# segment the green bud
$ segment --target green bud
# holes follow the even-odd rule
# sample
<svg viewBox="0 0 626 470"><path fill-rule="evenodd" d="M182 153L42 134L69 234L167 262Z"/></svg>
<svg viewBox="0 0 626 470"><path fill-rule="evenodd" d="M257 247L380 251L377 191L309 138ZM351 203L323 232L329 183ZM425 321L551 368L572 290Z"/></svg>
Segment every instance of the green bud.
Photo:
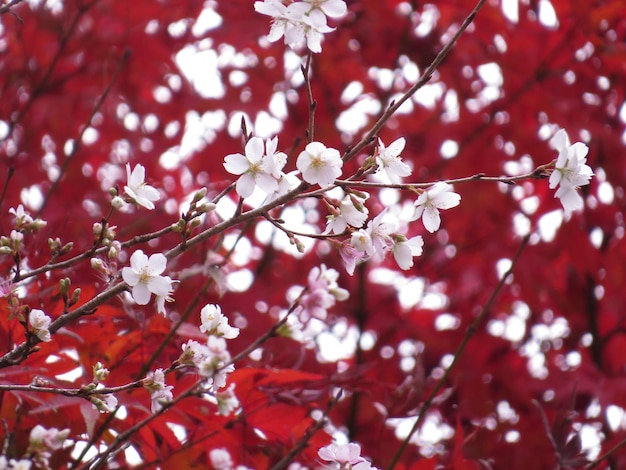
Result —
<svg viewBox="0 0 626 470"><path fill-rule="evenodd" d="M206 196L207 192L207 188L205 187L203 187L197 191L194 195L192 202L192 203L196 203Z"/></svg>
<svg viewBox="0 0 626 470"><path fill-rule="evenodd" d="M77 303L79 299L81 293L81 289L80 288L76 288L73 292L72 295L69 305L71 306Z"/></svg>

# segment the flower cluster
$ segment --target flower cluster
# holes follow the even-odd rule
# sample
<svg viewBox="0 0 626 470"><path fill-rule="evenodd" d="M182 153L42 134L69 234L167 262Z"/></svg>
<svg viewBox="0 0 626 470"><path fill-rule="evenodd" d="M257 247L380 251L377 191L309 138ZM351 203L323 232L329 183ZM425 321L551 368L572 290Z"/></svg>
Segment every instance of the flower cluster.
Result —
<svg viewBox="0 0 626 470"><path fill-rule="evenodd" d="M38 424L31 431L29 441L29 446L26 453L33 462L37 463L41 468L49 468L49 460L53 451L60 449L62 447L70 432L69 429L60 430L56 428L47 429ZM9 468L23 468L18 466L8 467ZM0 464L0 468L4 468Z"/></svg>
<svg viewBox="0 0 626 470"><path fill-rule="evenodd" d="M118 404L117 398L111 393L102 393L100 394L94 394L90 396L91 403L97 410L103 413L108 413L114 411ZM94 387L95 390L99 390L105 388L104 384L100 383L109 376L109 371L102 363L98 362L93 367L93 383L87 386L87 388Z"/></svg>
<svg viewBox="0 0 626 470"><path fill-rule="evenodd" d="M209 335L205 344L200 343L194 340L190 340L183 345L183 353L179 359L182 364L192 365L197 369L199 374L207 379L207 390L214 394L226 385L226 379L228 374L235 370L231 362L231 357L227 347L226 339L231 339L237 337L240 329L231 327L223 314L219 306L208 304L201 310L201 330ZM231 403L233 397L230 397Z"/></svg>
<svg viewBox="0 0 626 470"><path fill-rule="evenodd" d="M172 400L173 396L172 391L171 393L172 386L165 385L165 376L163 369L159 368L154 371L149 373L143 383L144 388L146 388L150 394L151 398L151 409L152 413L160 412L164 405Z"/></svg>
<svg viewBox="0 0 626 470"><path fill-rule="evenodd" d="M288 157L282 152L277 152L278 138L266 139L265 145L261 137L251 137L245 145L245 155L240 153L226 155L224 163L224 167L229 173L240 176L236 182L236 192L243 198L251 196L257 186L265 192L271 194L279 190L279 182L284 176L282 169L286 163Z"/></svg>
<svg viewBox="0 0 626 470"><path fill-rule="evenodd" d="M51 322L51 318L46 315L42 310L36 309L31 309L28 315L28 320L34 334L38 337L40 341L45 342L51 342L51 335L48 328Z"/></svg>
<svg viewBox="0 0 626 470"><path fill-rule="evenodd" d="M142 250L137 250L131 256L130 260L131 266L122 268L122 275L123 279L132 289L132 296L135 302L139 305L146 305L150 300L152 294L156 294L156 301L157 311L165 315L165 309L164 305L165 301L172 301L170 296L173 288L173 280L168 276L160 276L165 271L167 260L163 254L157 253L150 256L145 255Z"/></svg>
<svg viewBox="0 0 626 470"><path fill-rule="evenodd" d="M330 463L321 468L344 470L377 470L365 458L361 457L361 448L359 444L353 443L349 443L344 445L331 444L327 446L323 447L318 450L318 456L323 460Z"/></svg>
<svg viewBox="0 0 626 470"><path fill-rule="evenodd" d="M300 320L304 322L313 317L323 320L327 318L327 310L335 305L336 301L345 301L349 296L349 292L338 286L337 281L339 274L336 270L327 268L323 263L320 267L314 267L309 273L307 286L300 298L299 303L301 308L300 315Z"/></svg>
<svg viewBox="0 0 626 470"><path fill-rule="evenodd" d="M369 211L364 205L365 199L370 196L366 193L350 194L345 196L342 201L329 206L331 213L327 218L327 227L325 233L331 232L338 234L345 232L348 226L359 228L363 225L367 218Z"/></svg>
<svg viewBox="0 0 626 470"><path fill-rule="evenodd" d="M588 146L581 142L570 144L569 138L565 130L561 129L552 138L551 143L559 153L554 169L549 179L549 187L553 189L559 186L554 196L559 198L567 216L572 212L583 208L583 200L577 190L581 186L589 184L589 180L594 175L591 169L586 163L586 156L588 152Z"/></svg>
<svg viewBox="0 0 626 470"><path fill-rule="evenodd" d="M382 221L385 215L384 211L373 219L369 221L366 227L353 232L348 246L344 245L339 249L348 273L353 274L356 264L374 257L384 259L386 251L392 251L395 259L400 268L406 270L413 266L413 258L422 254L423 240L421 236L416 236L408 239L403 234L395 232L396 228L395 224Z"/></svg>
<svg viewBox="0 0 626 470"><path fill-rule="evenodd" d="M294 50L306 45L311 52L321 53L321 42L324 34L335 30L327 25L327 17L336 18L342 17L346 13L347 9L345 2L341 0L310 0L298 1L291 3L287 6L280 0L255 1L254 7L257 12L273 18L268 40L274 42L284 36L285 43Z"/></svg>

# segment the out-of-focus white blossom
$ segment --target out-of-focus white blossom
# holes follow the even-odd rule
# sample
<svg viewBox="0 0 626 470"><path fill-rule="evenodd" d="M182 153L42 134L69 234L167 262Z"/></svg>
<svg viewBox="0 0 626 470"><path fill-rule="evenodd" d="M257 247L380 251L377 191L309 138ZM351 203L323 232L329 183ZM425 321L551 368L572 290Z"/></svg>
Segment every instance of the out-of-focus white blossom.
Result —
<svg viewBox="0 0 626 470"><path fill-rule="evenodd" d="M166 403L170 402L173 398L172 390L174 386L165 385L165 377L163 369L159 368L153 372L149 372L146 378L143 382L143 386L149 391L151 398L151 409L152 413L156 413L160 411Z"/></svg>
<svg viewBox="0 0 626 470"><path fill-rule="evenodd" d="M303 309L301 316L303 322L310 316L323 320L326 318L328 309L334 306L336 302L346 300L349 296L349 292L345 289L339 287L337 281L339 274L336 270L327 268L323 263L320 267L314 267L310 272L308 278L308 283L306 291L300 298L300 304Z"/></svg>
<svg viewBox="0 0 626 470"><path fill-rule="evenodd" d="M332 464L323 468L331 469L342 469L363 470L376 469L371 464L360 455L361 449L359 445L355 443L350 443L343 445L331 444L327 446L323 447L318 450L318 456L323 460Z"/></svg>

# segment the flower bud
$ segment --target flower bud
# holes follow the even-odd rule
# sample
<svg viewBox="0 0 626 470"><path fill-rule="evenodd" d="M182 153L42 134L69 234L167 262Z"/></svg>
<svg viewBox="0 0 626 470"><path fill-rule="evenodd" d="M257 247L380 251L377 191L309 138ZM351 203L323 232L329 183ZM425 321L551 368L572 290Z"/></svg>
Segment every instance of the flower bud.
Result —
<svg viewBox="0 0 626 470"><path fill-rule="evenodd" d="M77 303L79 299L81 293L81 289L80 288L76 288L73 292L69 304L71 306Z"/></svg>
<svg viewBox="0 0 626 470"><path fill-rule="evenodd" d="M91 258L91 261L90 259L92 269L93 269L100 272L104 274L108 274L107 268L102 260L98 258Z"/></svg>
<svg viewBox="0 0 626 470"><path fill-rule="evenodd" d="M126 203L121 197L117 196L116 196L112 198L111 203L112 207L116 209L119 209L126 205Z"/></svg>
<svg viewBox="0 0 626 470"><path fill-rule="evenodd" d="M212 211L216 209L216 204L212 203L204 203L197 207L197 209L196 209L198 213L207 213Z"/></svg>
<svg viewBox="0 0 626 470"><path fill-rule="evenodd" d="M192 203L196 203L206 196L207 192L207 188L205 187L203 187L197 191L194 195L192 202Z"/></svg>

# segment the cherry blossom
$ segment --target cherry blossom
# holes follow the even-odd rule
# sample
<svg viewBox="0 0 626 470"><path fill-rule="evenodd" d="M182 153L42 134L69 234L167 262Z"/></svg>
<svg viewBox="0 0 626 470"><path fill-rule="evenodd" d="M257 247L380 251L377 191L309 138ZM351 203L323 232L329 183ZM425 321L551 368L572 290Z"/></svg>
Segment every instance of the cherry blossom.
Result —
<svg viewBox="0 0 626 470"><path fill-rule="evenodd" d="M231 414L238 408L239 408L240 404L234 392L235 386L233 382L227 389L220 391L215 394L215 397L217 401L218 410L217 414L224 416L227 416Z"/></svg>
<svg viewBox="0 0 626 470"><path fill-rule="evenodd" d="M365 250L360 250L355 247L351 242L344 242L338 245L339 254L349 275L353 275L356 265L363 261L366 257Z"/></svg>
<svg viewBox="0 0 626 470"><path fill-rule="evenodd" d="M433 233L439 229L441 221L439 211L452 208L458 206L461 198L459 194L452 192L452 186L445 182L437 182L432 186L421 194L415 202L415 214L412 220L416 220L421 217L425 228L430 232Z"/></svg>
<svg viewBox="0 0 626 470"><path fill-rule="evenodd" d="M222 314L221 309L218 305L208 304L201 309L201 323L200 330L210 335L213 335L227 339L231 339L236 338L239 334L239 328L231 327L228 323L228 319Z"/></svg>
<svg viewBox="0 0 626 470"><path fill-rule="evenodd" d="M173 281L167 276L161 276L166 267L167 261L166 257L162 254L158 253L151 255L149 259L141 250L137 250L132 254L130 259L131 267L123 267L122 272L123 279L132 289L132 296L135 302L139 305L146 305L149 301L152 293L157 296L157 307L159 312L164 313L164 301L169 299L171 294Z"/></svg>
<svg viewBox="0 0 626 470"><path fill-rule="evenodd" d="M335 269L328 268L324 264L314 268L309 272L307 289L300 299L300 304L303 310L300 316L302 321L306 321L309 316L324 320L327 316L327 310L335 305L336 301L341 301L346 300L349 296L349 292L338 286L337 281L339 274Z"/></svg>
<svg viewBox="0 0 626 470"><path fill-rule="evenodd" d="M32 309L29 313L28 317L29 323L32 328L32 332L43 342L51 342L51 335L48 329L51 322L51 318L46 315L42 310L36 309Z"/></svg>
<svg viewBox="0 0 626 470"><path fill-rule="evenodd" d="M272 43L284 36L285 42L291 49L297 49L305 45L313 52L317 53L321 52L321 42L324 34L335 30L327 25L327 15L334 18L343 16L347 10L345 2L338 0L320 0L300 2L294 2L287 6L277 0L255 1L254 7L257 12L273 18L270 32L267 38Z"/></svg>
<svg viewBox="0 0 626 470"><path fill-rule="evenodd" d="M424 242L422 236L417 236L407 240L406 236L398 235L393 236L394 242L392 250L395 259L399 267L404 270L410 269L414 263L413 258L422 254Z"/></svg>
<svg viewBox="0 0 626 470"><path fill-rule="evenodd" d="M338 212L339 213L328 216L327 227L325 233L329 233L331 231L336 234L342 233L350 226L358 228L362 226L366 219L369 212L367 208L362 204L365 202L354 195L346 195L339 205Z"/></svg>
<svg viewBox="0 0 626 470"><path fill-rule="evenodd" d="M214 336L208 336L206 345L190 339L183 347L183 354L181 358L181 363L192 363L197 369L199 374L208 379L208 385L210 389L216 391L225 386L227 375L235 370L233 364L225 365L230 362L231 356L227 349L226 341L222 338Z"/></svg>
<svg viewBox="0 0 626 470"><path fill-rule="evenodd" d="M267 140L265 144L260 137L252 137L245 145L245 155L239 153L227 155L224 162L225 169L232 174L241 175L236 184L236 190L239 195L244 198L250 197L257 186L270 195L279 189L278 181L282 175L282 169L286 162L287 158L283 152L276 152L277 144L277 138Z"/></svg>
<svg viewBox="0 0 626 470"><path fill-rule="evenodd" d="M382 259L384 258L384 253L394 244L390 236L395 228L394 225L382 220L385 214L385 210L373 219L369 221L365 229L361 229L354 232L351 237L351 244L359 251L366 253L366 259L375 255Z"/></svg>
<svg viewBox="0 0 626 470"><path fill-rule="evenodd" d="M102 413L108 413L112 412L117 408L118 404L118 399L111 393L106 394L96 394L91 396L90 399L95 408ZM96 391L97 390L105 388L103 384L99 383L96 387Z"/></svg>
<svg viewBox="0 0 626 470"><path fill-rule="evenodd" d="M378 141L378 147L375 154L375 157L378 164L378 168L377 172L381 172L385 174L392 184L401 183L401 178L411 175L411 170L408 165L403 162L399 156L405 146L406 142L404 138L399 138L386 147L380 138Z"/></svg>
<svg viewBox="0 0 626 470"><path fill-rule="evenodd" d="M9 209L9 213L15 215L16 219L16 227L19 228L24 225L28 225L34 222L29 213L25 211L23 205L19 204L16 209L12 208Z"/></svg>
<svg viewBox="0 0 626 470"><path fill-rule="evenodd" d="M327 446L323 447L318 450L318 454L321 459L325 461L330 462L335 465L326 466L325 468L361 470L374 469L369 462L360 456L361 450L360 445L353 443L349 443L344 445L331 444Z"/></svg>
<svg viewBox="0 0 626 470"><path fill-rule="evenodd" d="M149 391L151 398L151 409L152 413L158 413L163 407L163 405L171 401L173 397L171 390L174 386L165 385L165 377L163 369L159 368L153 372L149 372L146 378L143 382L143 386Z"/></svg>
<svg viewBox="0 0 626 470"><path fill-rule="evenodd" d="M577 190L581 186L589 184L589 180L593 175L592 169L586 164L586 156L588 152L588 146L581 142L570 144L569 138L565 130L561 128L551 140L551 144L559 153L554 169L549 179L549 187L553 189L559 186L554 196L559 198L567 216L576 210L582 209L584 205L583 200Z"/></svg>
<svg viewBox="0 0 626 470"><path fill-rule="evenodd" d="M160 199L159 191L145 182L145 169L141 164L137 164L131 172L130 164L126 164L127 184L124 188L125 193L129 196L132 201L150 210L155 208L153 201L156 201Z"/></svg>
<svg viewBox="0 0 626 470"><path fill-rule="evenodd" d="M319 142L310 142L299 155L296 162L296 166L301 173L305 181L311 184L318 184L323 188L330 186L341 174L341 170L343 162L338 151L332 148L328 148L323 144Z"/></svg>

